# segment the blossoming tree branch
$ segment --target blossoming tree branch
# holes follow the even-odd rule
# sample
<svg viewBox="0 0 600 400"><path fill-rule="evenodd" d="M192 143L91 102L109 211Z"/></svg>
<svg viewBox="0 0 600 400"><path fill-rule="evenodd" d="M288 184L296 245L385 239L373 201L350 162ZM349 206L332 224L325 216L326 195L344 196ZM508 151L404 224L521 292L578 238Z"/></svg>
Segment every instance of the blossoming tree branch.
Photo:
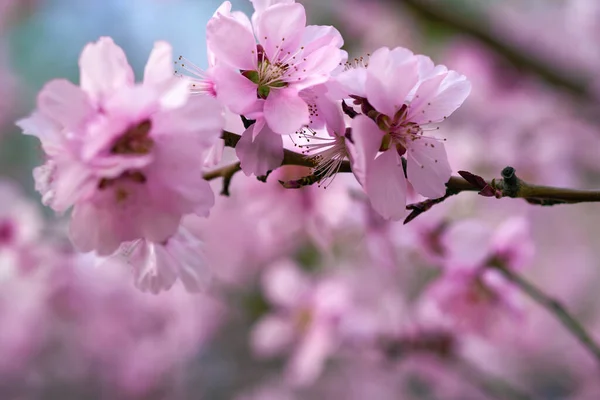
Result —
<svg viewBox="0 0 600 400"><path fill-rule="evenodd" d="M477 192L482 196L519 198L537 206L600 201L600 192L542 186L521 179L516 170L508 165L492 180L450 165L445 144L455 139L444 132L445 123L470 95L472 85L467 77L406 48L378 48L368 55L351 60L343 49L344 39L335 27L307 25L304 6L292 0L253 0L255 9L251 19L224 1L206 25L209 64L202 69L183 57L174 58L169 42L157 42L151 52L141 81L137 82L123 50L107 36L85 46L79 59L80 76L79 85L60 78L47 83L38 95L36 111L16 123L26 134L38 137L47 159L33 174L44 204L59 213L70 212L69 233L72 243L80 252L94 252L105 263L123 263L131 268L136 286L145 291L158 292L170 289L178 280L190 291L206 290L211 275L201 238L189 221L207 217L216 202L211 180L223 178L221 194L228 195L235 187L234 175L240 171L265 181L275 180L289 191L317 184L324 192L341 173L352 174L356 182L354 192L375 220L408 222L460 192ZM490 316L489 307L513 308L514 291L519 289L552 313L600 363L600 347L564 305L518 275L520 268L530 260L527 227L522 221L510 220L498 233L459 225L449 231L444 254L431 250L437 261L448 267L445 280L433 289L442 298L475 308L469 323L478 329ZM287 165L306 167L304 176L290 178L275 171ZM462 248L460 243L476 233L480 248ZM236 133L225 129L227 121L243 121L244 130ZM236 162L221 161L226 147L235 148ZM302 323L314 323L314 315Z"/></svg>

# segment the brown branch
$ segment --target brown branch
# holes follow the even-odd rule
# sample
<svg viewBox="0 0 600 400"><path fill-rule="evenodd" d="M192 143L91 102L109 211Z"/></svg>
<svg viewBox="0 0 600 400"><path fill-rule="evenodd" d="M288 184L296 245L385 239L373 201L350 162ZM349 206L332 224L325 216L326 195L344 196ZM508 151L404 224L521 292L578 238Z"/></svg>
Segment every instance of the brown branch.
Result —
<svg viewBox="0 0 600 400"><path fill-rule="evenodd" d="M518 287L531 298L539 304L558 319L569 332L578 339L581 344L592 354L596 361L600 363L600 347L585 329L567 310L567 309L556 300L546 295L543 291L526 280L514 272L508 269L498 265L491 266L500 272L510 281Z"/></svg>
<svg viewBox="0 0 600 400"><path fill-rule="evenodd" d="M424 19L440 24L459 32L475 38L493 50L517 68L522 70L526 70L537 75L549 83L567 90L573 94L590 99L594 97L590 90L589 79L581 74L575 74L560 70L552 67L551 60L544 60L517 46L502 40L490 32L485 16L480 13L465 13L463 8L453 7L440 1L435 3L428 0L395 0L396 3L406 6L411 11Z"/></svg>
<svg viewBox="0 0 600 400"><path fill-rule="evenodd" d="M230 195L229 189L230 187L231 181L234 175L241 170L240 162L237 162L209 172L208 172L203 175L204 179L209 181L217 178L222 177L223 179L223 185L221 195L228 196Z"/></svg>
<svg viewBox="0 0 600 400"><path fill-rule="evenodd" d="M600 190L581 190L537 185L526 182L517 177L514 168L507 167L501 172L502 178L489 181L472 174L468 174L479 179L481 184L474 181L470 181L460 176L452 176L446 184L447 192L443 197L436 199L429 199L422 202L408 205L407 209L412 210L410 220L450 197L463 192L478 192L485 196L494 195L498 198L507 197L524 199L531 204L546 206L561 204L570 204L586 202L600 202ZM284 149L284 157L282 165L297 165L311 168L316 166L312 159L288 149ZM227 147L235 147L241 136L224 130L222 136ZM208 180L223 176L223 172L234 166L228 166L204 176ZM351 166L348 161L344 161L339 171L345 173L352 172ZM313 183L318 181L318 177L307 177L306 182ZM237 169L234 173L240 170L238 164Z"/></svg>

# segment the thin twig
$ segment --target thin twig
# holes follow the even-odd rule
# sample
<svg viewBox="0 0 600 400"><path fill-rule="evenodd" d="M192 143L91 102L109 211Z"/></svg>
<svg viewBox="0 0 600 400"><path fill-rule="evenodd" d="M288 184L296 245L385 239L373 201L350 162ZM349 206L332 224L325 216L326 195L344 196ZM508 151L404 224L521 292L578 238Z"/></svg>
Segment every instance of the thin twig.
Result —
<svg viewBox="0 0 600 400"><path fill-rule="evenodd" d="M537 185L526 182L517 177L514 168L506 167L502 172L502 179L494 180L484 180L478 177L485 184L498 193L497 197L521 198L532 204L546 206L558 204L570 204L586 202L600 202L600 190L583 190ZM429 200L430 204L422 212L452 196L464 192L481 192L484 188L473 183L460 176L452 176L446 184L448 191L442 198ZM284 157L282 165L294 165L312 168L316 166L314 160L294 151L284 149ZM241 136L225 130L222 135L226 146L235 147ZM348 161L344 161L341 165L339 172L346 173L352 172L351 166ZM422 202L406 206L411 210L424 208ZM307 182L315 182L319 179L307 179Z"/></svg>
<svg viewBox="0 0 600 400"><path fill-rule="evenodd" d="M567 309L556 300L545 294L542 290L535 286L519 275L509 269L496 265L491 266L500 272L510 281L521 289L525 293L557 318L570 333L577 338L584 347L592 354L596 361L600 363L600 347L585 329L567 310Z"/></svg>
<svg viewBox="0 0 600 400"><path fill-rule="evenodd" d="M231 181L234 175L241 170L241 166L240 162L237 162L209 172L208 172L203 175L204 179L209 181L217 178L222 177L223 179L223 185L221 195L228 196L230 195L229 189L230 187Z"/></svg>

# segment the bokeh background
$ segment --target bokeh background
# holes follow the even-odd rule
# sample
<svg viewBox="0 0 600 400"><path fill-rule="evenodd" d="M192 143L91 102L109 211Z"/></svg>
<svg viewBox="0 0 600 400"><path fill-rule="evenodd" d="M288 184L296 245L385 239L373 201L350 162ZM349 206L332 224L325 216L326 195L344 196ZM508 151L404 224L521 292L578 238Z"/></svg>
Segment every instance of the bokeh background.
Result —
<svg viewBox="0 0 600 400"><path fill-rule="evenodd" d="M0 236L0 399L463 399L514 398L600 400L599 364L551 314L514 288L500 289L499 297L511 295L515 310L485 301L481 309L443 309L454 297L431 290L439 275L444 235L463 222L475 224L454 233L467 251L484 246L475 233L484 225L493 235L508 221L520 217L530 232L519 244L536 249L521 273L566 307L600 340L600 240L599 204L538 207L519 200L484 198L469 193L451 198L406 226L379 220L355 193L361 189L348 177L341 177L327 190L312 188L284 193L274 178L264 184L238 173L232 183L232 197L221 197L210 218L198 224L214 267L215 285L207 294L191 295L178 288L156 296L135 290L126 271L100 271L87 265L91 256L71 254L62 219L43 207L33 185L32 169L44 161L37 139L22 135L13 122L33 110L37 93L48 80L61 77L78 82L78 57L85 44L107 34L124 49L139 78L154 41L169 40L177 54L206 67L205 24L221 2L210 0L0 0L0 176L3 180L0 216L35 236L31 265L59 259L33 278L17 271L24 262ZM600 2L593 0L304 0L310 24L333 25L343 34L351 58L365 56L380 46L405 46L466 75L473 84L472 94L441 130L454 171L466 169L491 180L508 164L527 182L592 190L600 184ZM283 325L258 330L259 322L271 314L293 319L293 332ZM252 14L252 4L247 0L232 0L233 8ZM302 301L284 296L295 289L304 292ZM300 172L288 169L276 176L290 176ZM308 329L322 323L321 331Z"/></svg>

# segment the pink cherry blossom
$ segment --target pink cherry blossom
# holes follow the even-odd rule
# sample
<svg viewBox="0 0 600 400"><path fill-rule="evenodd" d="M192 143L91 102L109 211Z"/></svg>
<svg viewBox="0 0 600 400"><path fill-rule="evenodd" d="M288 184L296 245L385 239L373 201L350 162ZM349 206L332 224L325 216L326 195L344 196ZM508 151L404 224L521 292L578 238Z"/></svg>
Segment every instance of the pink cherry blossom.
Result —
<svg viewBox="0 0 600 400"><path fill-rule="evenodd" d="M519 217L512 217L494 231L487 225L474 220L466 220L455 223L443 232L441 240L444 268L443 276L431 285L425 298L433 301L441 314L453 321L459 328L489 336L493 335L499 337L508 334L511 319L520 319L522 315L522 303L517 288L502 275L500 271L493 269L498 265L510 269L521 268L531 260L533 248L526 220Z"/></svg>
<svg viewBox="0 0 600 400"><path fill-rule="evenodd" d="M174 77L171 46L164 42L156 42L145 69L144 82L136 85L131 68L122 49L109 38L103 38L86 46L80 58L81 87L64 80L54 80L47 84L38 96L38 108L30 117L17 122L24 132L39 137L48 158L45 168L36 172L37 184L49 206L61 213L73 207L69 236L80 251L96 250L100 255L107 255L115 251L122 242L140 239L162 243L175 233L183 215L193 213L206 216L214 201L213 191L202 177L202 154L218 140L224 123L221 107L215 99L205 96L189 97L188 82Z"/></svg>
<svg viewBox="0 0 600 400"><path fill-rule="evenodd" d="M315 381L322 371L324 362L337 346L336 333L338 322L349 305L349 299L346 287L339 282L332 279L325 279L315 284L292 263L284 261L266 272L263 282L265 295L275 308L273 312L262 317L254 328L251 334L251 343L256 356L269 357L280 354L293 345L294 349L286 369L286 376L290 384L301 386L308 385Z"/></svg>
<svg viewBox="0 0 600 400"><path fill-rule="evenodd" d="M340 48L344 43L338 31L331 27L321 26L306 26L306 14L302 5L287 1L265 2L256 3L257 9L252 22L243 14L231 12L231 3L225 2L207 25L207 37L209 50L215 55L216 63L213 73L218 98L232 111L259 121L257 125L246 130L241 148L237 148L237 153L242 162L242 168L247 174L264 175L268 170L280 165L282 158L280 139L274 138L273 134L284 135L292 134L310 123L310 113L309 106L303 97L302 91L328 81L332 71L338 67L344 56Z"/></svg>
<svg viewBox="0 0 600 400"><path fill-rule="evenodd" d="M351 160L358 179L363 185L375 210L388 219L400 220L405 214L407 179L418 193L427 197L436 198L445 195L445 185L451 173L444 146L441 140L425 134L431 124L442 122L460 106L470 92L470 84L465 77L441 65L435 66L431 60L424 56L416 56L405 48L381 48L370 57L366 68L351 68L337 76L338 83L360 104L365 115L359 115L352 121L352 136L354 143ZM407 161L405 178L401 158L405 154Z"/></svg>
<svg viewBox="0 0 600 400"><path fill-rule="evenodd" d="M170 398L177 398L176 393L182 383L179 377L203 344L207 342L221 323L225 311L222 304L204 296L191 296L183 290L176 289L158 296L150 296L139 291L124 277L128 273L119 265L108 265L104 268L95 268L81 257L59 253L55 250L42 260L35 274L24 276L14 276L4 281L0 280L0 350L5 356L0 361L0 379L3 383L3 393L13 393L15 398L41 398L60 384L69 399L74 392L85 398L94 397L102 387L102 394L111 398L130 399L152 398L158 392Z"/></svg>

